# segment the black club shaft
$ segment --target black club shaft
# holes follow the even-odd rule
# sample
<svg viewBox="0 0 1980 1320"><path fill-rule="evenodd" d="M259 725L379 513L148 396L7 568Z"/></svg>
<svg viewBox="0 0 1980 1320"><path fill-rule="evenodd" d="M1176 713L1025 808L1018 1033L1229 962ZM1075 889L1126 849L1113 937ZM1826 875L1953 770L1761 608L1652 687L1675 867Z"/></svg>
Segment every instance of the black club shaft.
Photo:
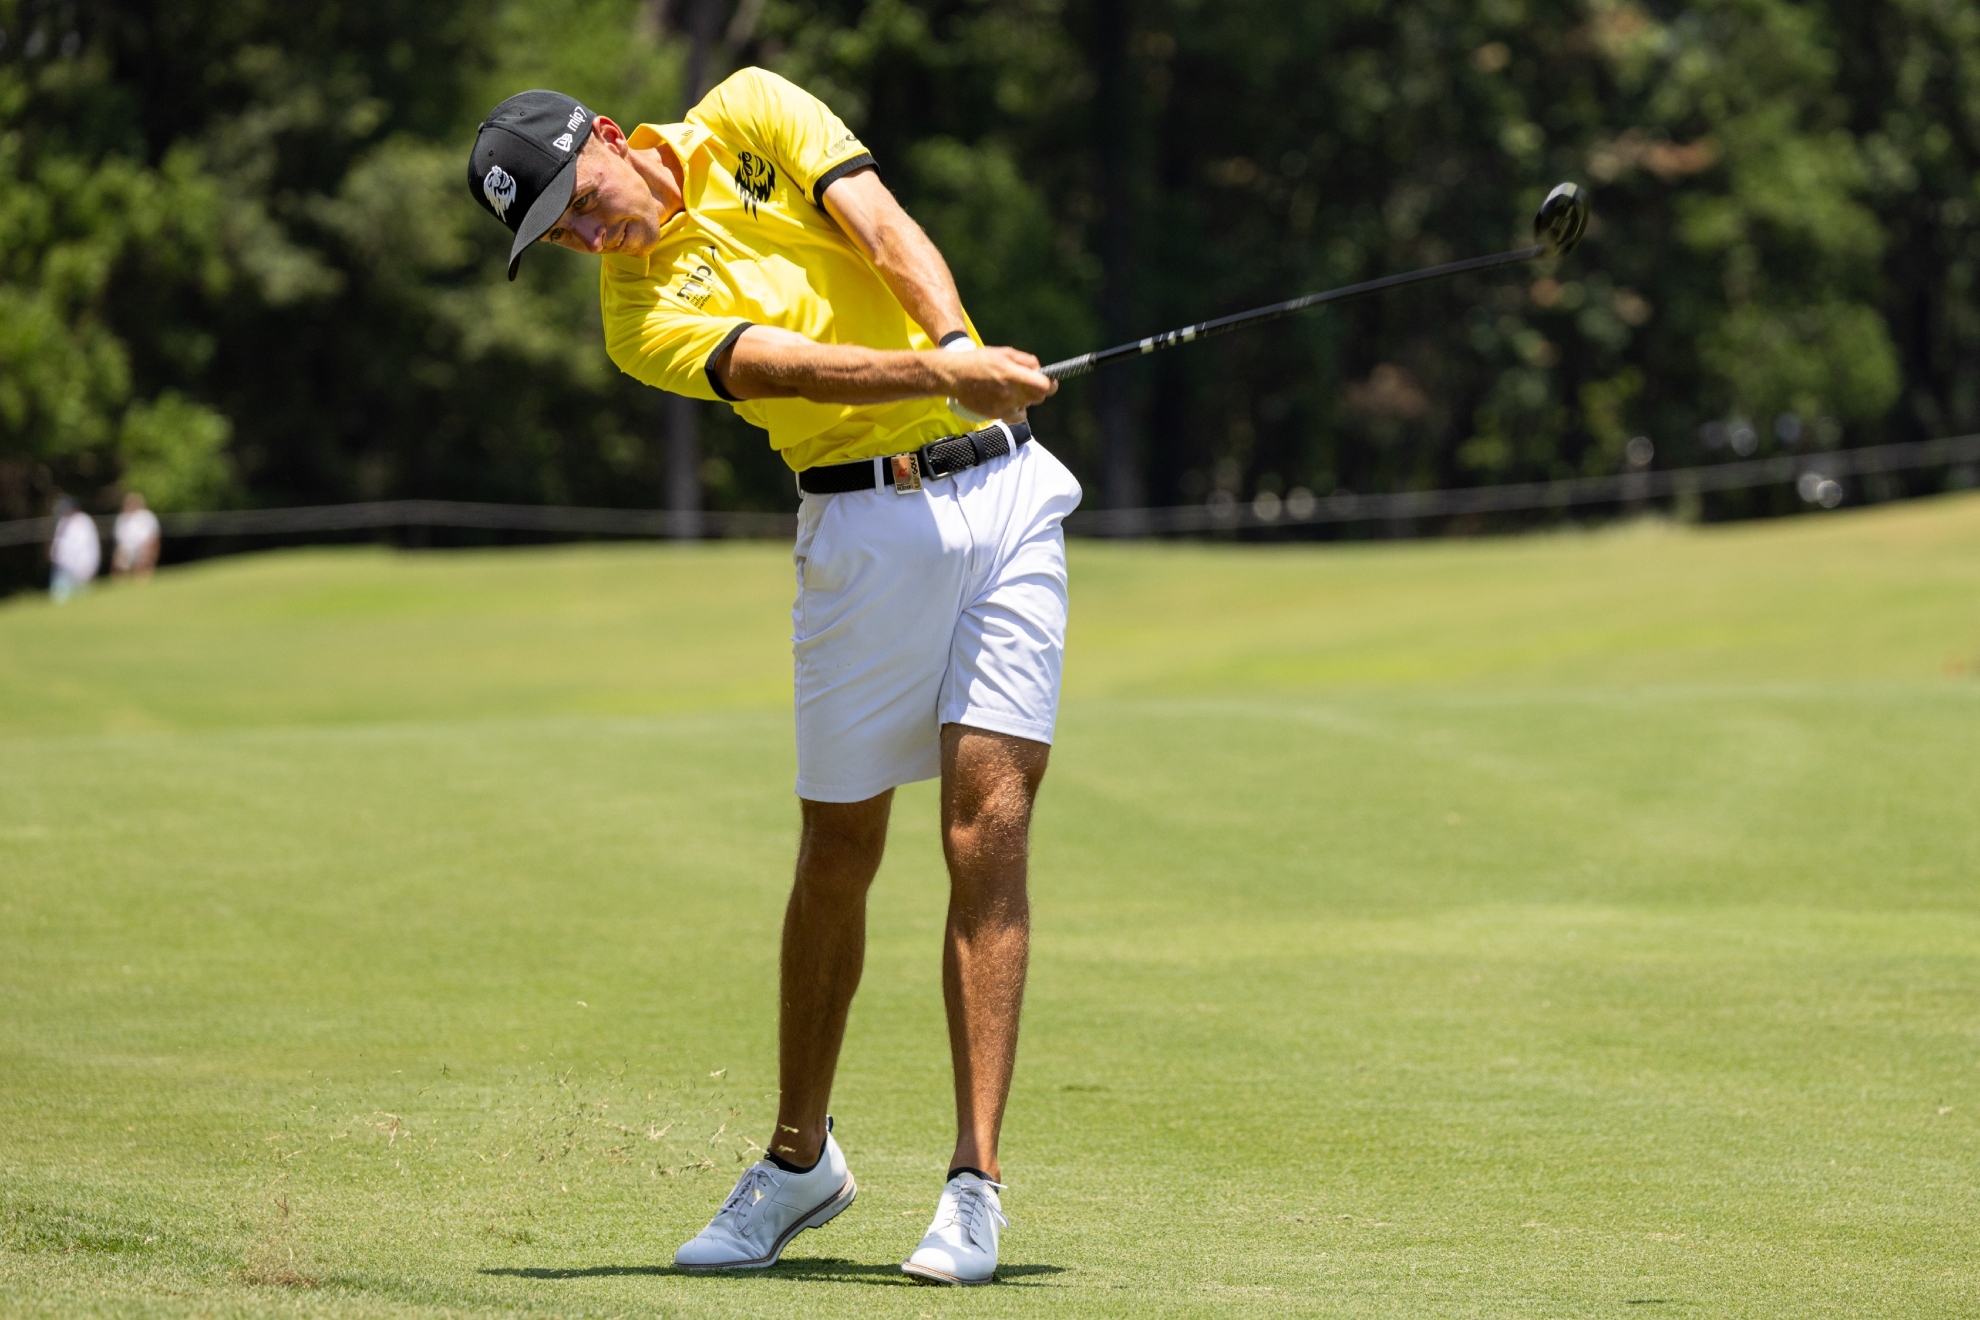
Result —
<svg viewBox="0 0 1980 1320"><path fill-rule="evenodd" d="M1056 362L1041 368L1044 375L1056 379L1074 377L1110 363L1287 316L1306 309L1406 285L1532 260L1548 254L1547 245L1537 244L1530 247L1452 262L1329 290L1206 321L1132 342Z"/></svg>

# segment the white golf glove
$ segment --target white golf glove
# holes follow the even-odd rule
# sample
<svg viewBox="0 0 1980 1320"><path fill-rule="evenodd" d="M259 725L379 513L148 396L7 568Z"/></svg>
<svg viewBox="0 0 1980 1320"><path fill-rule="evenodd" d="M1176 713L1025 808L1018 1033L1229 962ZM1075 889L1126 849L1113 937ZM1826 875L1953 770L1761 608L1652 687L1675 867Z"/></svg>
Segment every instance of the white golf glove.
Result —
<svg viewBox="0 0 1980 1320"><path fill-rule="evenodd" d="M962 352L974 352L979 347L966 334L949 339L942 347L943 351ZM962 405L956 398L951 397L946 400L947 406L958 415L971 422L983 422L991 420L988 416L978 414Z"/></svg>

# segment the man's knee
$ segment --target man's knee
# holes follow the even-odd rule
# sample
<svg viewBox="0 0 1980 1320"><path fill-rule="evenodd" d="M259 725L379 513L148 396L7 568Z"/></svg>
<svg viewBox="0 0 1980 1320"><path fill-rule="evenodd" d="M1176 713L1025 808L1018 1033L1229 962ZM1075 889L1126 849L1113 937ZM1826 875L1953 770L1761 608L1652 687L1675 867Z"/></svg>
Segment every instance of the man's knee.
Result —
<svg viewBox="0 0 1980 1320"><path fill-rule="evenodd" d="M873 798L853 803L830 803L802 800L802 822L796 883L803 889L863 892L870 885L885 849L892 796L892 789Z"/></svg>
<svg viewBox="0 0 1980 1320"><path fill-rule="evenodd" d="M1035 789L1021 780L1003 780L961 797L954 803L945 823L945 832L953 844L974 851L993 849L1000 852L1024 850L1031 820Z"/></svg>
<svg viewBox="0 0 1980 1320"><path fill-rule="evenodd" d="M971 853L1023 853L1032 811L1049 755L1048 744L959 725L949 725L944 730L945 753L944 826L952 851Z"/></svg>

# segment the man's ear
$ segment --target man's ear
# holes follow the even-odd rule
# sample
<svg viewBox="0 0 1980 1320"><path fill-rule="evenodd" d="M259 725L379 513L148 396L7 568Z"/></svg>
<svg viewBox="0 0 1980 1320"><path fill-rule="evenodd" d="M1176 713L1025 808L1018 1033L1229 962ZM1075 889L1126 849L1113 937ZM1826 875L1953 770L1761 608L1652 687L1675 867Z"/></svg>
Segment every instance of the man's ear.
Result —
<svg viewBox="0 0 1980 1320"><path fill-rule="evenodd" d="M626 135L620 127L607 116L599 115L594 118L592 125L592 140L597 141L616 154L624 156L629 149Z"/></svg>

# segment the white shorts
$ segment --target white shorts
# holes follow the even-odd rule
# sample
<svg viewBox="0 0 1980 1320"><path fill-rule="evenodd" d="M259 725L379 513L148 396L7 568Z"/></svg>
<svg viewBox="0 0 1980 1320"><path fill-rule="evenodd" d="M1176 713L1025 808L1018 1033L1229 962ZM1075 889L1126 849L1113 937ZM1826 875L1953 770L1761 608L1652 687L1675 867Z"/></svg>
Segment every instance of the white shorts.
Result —
<svg viewBox="0 0 1980 1320"><path fill-rule="evenodd" d="M940 727L950 722L1049 743L1055 726L1067 617L1067 574L1061 520L1078 506L1082 490L1066 467L1034 440L1009 455L926 484L920 493L896 494L893 488L802 497L794 554L798 591L793 613L799 797L824 802L858 802L898 785L940 775Z"/></svg>

